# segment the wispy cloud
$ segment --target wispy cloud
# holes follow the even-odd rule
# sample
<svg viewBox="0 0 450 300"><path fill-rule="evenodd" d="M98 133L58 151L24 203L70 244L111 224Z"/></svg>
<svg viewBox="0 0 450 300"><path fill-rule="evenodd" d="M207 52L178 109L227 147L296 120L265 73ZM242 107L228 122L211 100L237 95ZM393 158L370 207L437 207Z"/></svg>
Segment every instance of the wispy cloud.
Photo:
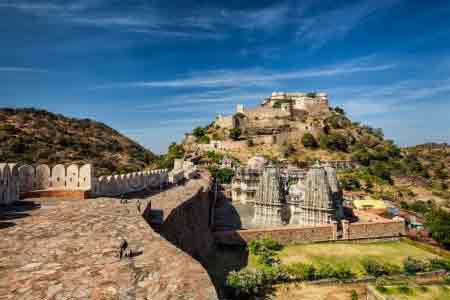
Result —
<svg viewBox="0 0 450 300"><path fill-rule="evenodd" d="M49 70L35 68L21 67L14 67L4 66L0 66L0 72L19 72L38 73L47 73L48 71Z"/></svg>
<svg viewBox="0 0 450 300"><path fill-rule="evenodd" d="M450 98L450 78L445 80L425 80L421 81L415 80L400 81L392 84L372 86L347 87L328 91L339 98L345 97L352 100L346 100L341 103L349 113L354 116L365 116L402 111L413 110L417 108L418 103L429 103L441 96L445 98Z"/></svg>
<svg viewBox="0 0 450 300"><path fill-rule="evenodd" d="M387 0L369 1L365 0L331 10L326 10L310 17L306 16L301 20L297 34L298 39L303 43L307 44L313 48L319 47L327 43L329 40L343 37L356 27L365 21L376 12L383 10L390 7L399 2L399 0Z"/></svg>
<svg viewBox="0 0 450 300"><path fill-rule="evenodd" d="M158 88L162 87L173 88L198 87L208 88L219 87L259 86L263 86L283 81L316 77L327 77L365 72L379 72L388 70L394 68L396 64L378 64L370 63L367 58L362 58L339 64L315 69L309 69L297 71L278 71L254 68L255 69L233 70L218 70L194 73L178 79L162 81L145 81L102 85L94 88L140 87L145 88Z"/></svg>

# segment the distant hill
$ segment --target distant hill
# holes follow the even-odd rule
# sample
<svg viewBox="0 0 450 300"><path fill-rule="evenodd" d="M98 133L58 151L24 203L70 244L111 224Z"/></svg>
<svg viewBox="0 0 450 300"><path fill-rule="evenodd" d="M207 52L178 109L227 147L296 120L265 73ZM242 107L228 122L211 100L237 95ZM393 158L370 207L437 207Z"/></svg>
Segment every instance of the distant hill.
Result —
<svg viewBox="0 0 450 300"><path fill-rule="evenodd" d="M51 165L59 163L92 163L97 176L107 174L128 172L141 170L153 162L158 157L137 143L118 132L105 124L88 119L79 119L66 117L62 115L32 108L22 108L16 109L0 108L0 161L32 164L39 163L46 163Z"/></svg>

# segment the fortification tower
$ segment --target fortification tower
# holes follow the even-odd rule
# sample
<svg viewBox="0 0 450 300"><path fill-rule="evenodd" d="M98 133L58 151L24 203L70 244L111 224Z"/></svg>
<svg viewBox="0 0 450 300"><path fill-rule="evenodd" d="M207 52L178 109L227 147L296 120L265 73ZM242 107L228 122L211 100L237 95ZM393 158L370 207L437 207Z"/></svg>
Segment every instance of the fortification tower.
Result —
<svg viewBox="0 0 450 300"><path fill-rule="evenodd" d="M255 208L253 221L255 224L270 225L279 225L283 224L282 218L284 202L283 202L281 190L279 169L273 167L265 167L257 192L254 207Z"/></svg>

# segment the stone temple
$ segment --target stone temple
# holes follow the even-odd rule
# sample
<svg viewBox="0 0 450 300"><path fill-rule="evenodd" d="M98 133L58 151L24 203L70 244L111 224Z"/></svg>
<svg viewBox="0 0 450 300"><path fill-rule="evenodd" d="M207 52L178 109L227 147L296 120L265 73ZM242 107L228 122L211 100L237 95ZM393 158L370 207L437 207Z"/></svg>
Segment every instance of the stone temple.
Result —
<svg viewBox="0 0 450 300"><path fill-rule="evenodd" d="M279 170L273 167L269 167L264 170L261 178L256 195L256 199L258 199L254 204L254 217L253 222L257 224L274 225L282 225L283 222L282 217L283 208L285 205L281 188Z"/></svg>
<svg viewBox="0 0 450 300"><path fill-rule="evenodd" d="M283 178L280 175L280 170L274 167L266 167L261 176L254 201L254 214L253 223L261 225L278 225L287 224L311 226L331 223L339 220L343 217L342 200L342 196L335 170L331 167L317 164L309 169L304 180L300 180L296 183L288 187L283 182L288 182L290 178Z"/></svg>

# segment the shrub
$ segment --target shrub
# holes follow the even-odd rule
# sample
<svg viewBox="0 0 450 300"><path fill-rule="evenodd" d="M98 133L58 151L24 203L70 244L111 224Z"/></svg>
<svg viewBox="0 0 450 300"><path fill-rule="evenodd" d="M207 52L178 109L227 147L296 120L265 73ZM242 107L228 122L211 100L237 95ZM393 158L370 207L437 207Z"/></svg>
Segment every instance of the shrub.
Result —
<svg viewBox="0 0 450 300"><path fill-rule="evenodd" d="M304 146L304 147L309 148L317 148L318 144L314 136L310 133L305 133L303 136L301 141Z"/></svg>
<svg viewBox="0 0 450 300"><path fill-rule="evenodd" d="M331 265L329 264L321 264L317 269L315 276L316 279L321 279L330 278L334 277L335 273L335 271Z"/></svg>
<svg viewBox="0 0 450 300"><path fill-rule="evenodd" d="M219 169L215 167L211 167L207 169L210 173L212 177L217 178L215 179L219 181L218 182L227 184L231 183L232 179L234 175L234 171L231 169L227 168Z"/></svg>
<svg viewBox="0 0 450 300"><path fill-rule="evenodd" d="M351 293L351 300L358 300L359 298L359 297L356 291L354 290L352 290Z"/></svg>
<svg viewBox="0 0 450 300"><path fill-rule="evenodd" d="M438 209L435 208L426 214L426 220L425 225L427 229L431 232L432 237L446 247L450 247L450 213L442 209L438 208Z"/></svg>
<svg viewBox="0 0 450 300"><path fill-rule="evenodd" d="M428 263L409 257L408 257L404 260L403 264L404 272L409 275L414 275L419 272L429 271L430 267Z"/></svg>
<svg viewBox="0 0 450 300"><path fill-rule="evenodd" d="M316 270L314 266L312 264L296 263L295 263L285 266L284 267L284 272L288 275L289 279L299 281L313 280L315 277Z"/></svg>
<svg viewBox="0 0 450 300"><path fill-rule="evenodd" d="M444 283L449 284L450 284L450 275L446 275L448 276L444 277L444 281L443 279Z"/></svg>
<svg viewBox="0 0 450 300"><path fill-rule="evenodd" d="M206 132L206 130L204 128L200 127L196 127L193 131L193 135L197 138L201 138L201 137L205 136Z"/></svg>
<svg viewBox="0 0 450 300"><path fill-rule="evenodd" d="M400 270L398 266L388 263L381 263L373 259L369 258L362 260L362 264L365 270L368 274L373 276L378 277L386 275L391 275L397 273L399 273Z"/></svg>
<svg viewBox="0 0 450 300"><path fill-rule="evenodd" d="M332 277L343 280L344 279L349 279L354 277L354 275L349 266L344 264L340 264L336 266L334 270L333 275Z"/></svg>
<svg viewBox="0 0 450 300"><path fill-rule="evenodd" d="M257 294L263 287L265 283L264 276L263 272L259 271L253 271L248 269L244 269L239 271L233 271L228 274L226 284L234 289L238 295L248 295Z"/></svg>
<svg viewBox="0 0 450 300"><path fill-rule="evenodd" d="M238 140L240 137L242 133L241 129L239 128L234 128L229 131L229 137L234 140Z"/></svg>
<svg viewBox="0 0 450 300"><path fill-rule="evenodd" d="M385 286L389 283L388 282L385 277L380 277L376 279L375 284L376 289L381 292L385 292L387 290Z"/></svg>
<svg viewBox="0 0 450 300"><path fill-rule="evenodd" d="M279 243L269 238L264 238L262 239L254 240L249 243L248 248L250 253L254 255L261 255L264 251L269 250L275 251L279 251L284 247Z"/></svg>
<svg viewBox="0 0 450 300"><path fill-rule="evenodd" d="M205 136L200 136L202 137L198 138L197 142L201 144L208 144L210 143L210 139L207 135L203 135Z"/></svg>
<svg viewBox="0 0 450 300"><path fill-rule="evenodd" d="M409 294L411 293L411 289L406 285L401 285L396 289L400 292L398 293L405 294Z"/></svg>
<svg viewBox="0 0 450 300"><path fill-rule="evenodd" d="M338 133L332 133L334 134L324 135L326 134L321 134L319 138L319 144L322 149L326 149L336 151L341 151L346 152L348 149L347 141L345 137L342 135Z"/></svg>
<svg viewBox="0 0 450 300"><path fill-rule="evenodd" d="M430 266L432 270L443 270L450 271L450 261L445 259L436 258L430 260Z"/></svg>
<svg viewBox="0 0 450 300"><path fill-rule="evenodd" d="M345 115L345 113L344 109L343 109L340 107L336 106L334 109L335 112L342 115Z"/></svg>

